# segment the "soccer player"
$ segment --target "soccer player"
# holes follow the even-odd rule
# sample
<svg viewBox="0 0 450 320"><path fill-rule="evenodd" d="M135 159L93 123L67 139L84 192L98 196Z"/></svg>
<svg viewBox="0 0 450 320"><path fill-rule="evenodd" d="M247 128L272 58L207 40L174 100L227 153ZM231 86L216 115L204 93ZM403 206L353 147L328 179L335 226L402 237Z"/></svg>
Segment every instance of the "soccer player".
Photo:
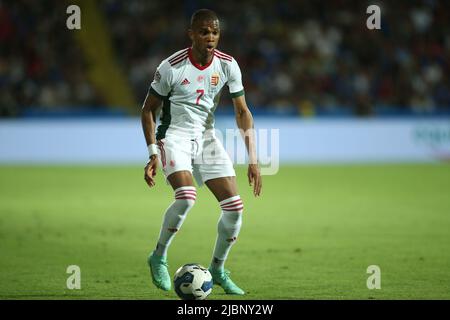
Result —
<svg viewBox="0 0 450 320"><path fill-rule="evenodd" d="M173 239L196 200L196 190L193 179L200 186L204 183L216 198L221 209L221 213L217 228L218 232L211 263L209 269L213 278L213 283L222 287L227 294L246 294L229 278L229 272L224 269L225 260L240 231L244 206L237 189L233 164L220 142L211 131L214 127L214 112L218 104L222 88L227 85L232 98L236 116L237 125L243 135L249 157L248 180L256 197L260 195L262 184L259 167L256 158L253 129L253 117L246 104L240 69L235 59L231 56L216 49L220 35L219 17L212 11L207 9L200 9L192 15L190 28L188 34L192 42L191 47L178 51L163 61L157 69L142 108L142 126L149 151L150 159L145 168L145 180L150 187L155 186L155 177L158 164L162 165L163 172L174 191L174 200L165 212L156 248L149 256L148 261L153 283L162 290L171 290L171 278L168 272L167 251ZM161 122L155 135L155 118L160 109L162 103ZM211 150L209 159L205 159L205 150Z"/></svg>

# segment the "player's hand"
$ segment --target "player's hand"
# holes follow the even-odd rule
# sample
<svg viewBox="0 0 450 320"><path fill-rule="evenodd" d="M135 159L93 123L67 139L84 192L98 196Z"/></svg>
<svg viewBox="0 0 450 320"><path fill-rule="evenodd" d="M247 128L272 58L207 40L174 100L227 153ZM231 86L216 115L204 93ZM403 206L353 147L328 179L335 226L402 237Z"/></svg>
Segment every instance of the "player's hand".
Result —
<svg viewBox="0 0 450 320"><path fill-rule="evenodd" d="M157 167L158 163L158 159L156 155L152 155L144 170L144 178L149 187L151 187L155 186L155 182L154 178L156 175Z"/></svg>
<svg viewBox="0 0 450 320"><path fill-rule="evenodd" d="M253 192L255 197L259 196L261 192L262 186L262 182L260 173L260 169L258 165L259 164L249 164L248 168L248 172L247 176L248 176L249 185L252 186L253 184Z"/></svg>

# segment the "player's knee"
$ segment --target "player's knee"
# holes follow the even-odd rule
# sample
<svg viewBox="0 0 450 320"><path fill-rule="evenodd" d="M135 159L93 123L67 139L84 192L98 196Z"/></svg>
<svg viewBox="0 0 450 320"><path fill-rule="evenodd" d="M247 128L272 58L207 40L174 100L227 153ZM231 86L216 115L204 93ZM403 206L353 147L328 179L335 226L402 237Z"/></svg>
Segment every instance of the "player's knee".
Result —
<svg viewBox="0 0 450 320"><path fill-rule="evenodd" d="M188 186L184 187L176 188L175 193L175 198L177 205L183 209L188 210L194 206L196 199L196 188L192 186Z"/></svg>
<svg viewBox="0 0 450 320"><path fill-rule="evenodd" d="M219 203L221 208L224 213L239 213L240 216L242 214L244 209L244 205L239 195L235 196L231 197L222 201Z"/></svg>

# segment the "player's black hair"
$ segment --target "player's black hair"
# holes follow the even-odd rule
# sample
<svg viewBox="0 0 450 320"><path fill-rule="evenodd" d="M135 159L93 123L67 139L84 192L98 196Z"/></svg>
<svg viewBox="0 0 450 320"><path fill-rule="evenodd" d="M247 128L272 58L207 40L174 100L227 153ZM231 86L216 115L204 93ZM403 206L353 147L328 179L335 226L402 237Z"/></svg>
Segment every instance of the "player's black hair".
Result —
<svg viewBox="0 0 450 320"><path fill-rule="evenodd" d="M200 9L198 10L192 14L190 24L191 28L196 24L199 22L206 21L210 21L219 20L217 14L213 11L209 9Z"/></svg>

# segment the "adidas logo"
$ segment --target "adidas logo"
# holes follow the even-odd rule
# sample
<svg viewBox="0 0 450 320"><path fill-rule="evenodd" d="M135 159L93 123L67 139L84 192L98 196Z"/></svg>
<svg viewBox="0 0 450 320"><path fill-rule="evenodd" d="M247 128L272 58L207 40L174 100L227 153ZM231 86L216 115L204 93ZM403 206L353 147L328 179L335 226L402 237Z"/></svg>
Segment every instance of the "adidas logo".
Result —
<svg viewBox="0 0 450 320"><path fill-rule="evenodd" d="M186 85L190 84L189 80L185 78L182 82L181 85Z"/></svg>

